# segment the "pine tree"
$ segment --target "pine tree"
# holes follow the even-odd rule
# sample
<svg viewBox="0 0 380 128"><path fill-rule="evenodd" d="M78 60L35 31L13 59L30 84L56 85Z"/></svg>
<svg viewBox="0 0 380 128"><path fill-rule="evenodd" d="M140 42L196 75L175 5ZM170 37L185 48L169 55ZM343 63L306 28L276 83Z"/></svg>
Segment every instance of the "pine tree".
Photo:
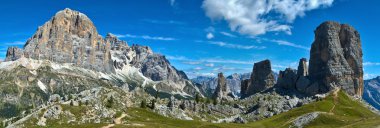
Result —
<svg viewBox="0 0 380 128"><path fill-rule="evenodd" d="M217 105L218 104L218 100L216 99L214 99L213 102L214 105Z"/></svg>
<svg viewBox="0 0 380 128"><path fill-rule="evenodd" d="M141 106L139 107L143 108L146 108L146 101L144 100L141 101Z"/></svg>
<svg viewBox="0 0 380 128"><path fill-rule="evenodd" d="M90 105L89 104L89 100L86 100L85 103L86 106Z"/></svg>
<svg viewBox="0 0 380 128"><path fill-rule="evenodd" d="M106 106L108 108L112 108L114 103L114 99L112 95L107 101Z"/></svg>
<svg viewBox="0 0 380 128"><path fill-rule="evenodd" d="M155 109L155 105L156 101L154 98L151 102L151 109Z"/></svg>
<svg viewBox="0 0 380 128"><path fill-rule="evenodd" d="M197 104L198 103L201 101L201 98L199 94L196 94L195 99Z"/></svg>

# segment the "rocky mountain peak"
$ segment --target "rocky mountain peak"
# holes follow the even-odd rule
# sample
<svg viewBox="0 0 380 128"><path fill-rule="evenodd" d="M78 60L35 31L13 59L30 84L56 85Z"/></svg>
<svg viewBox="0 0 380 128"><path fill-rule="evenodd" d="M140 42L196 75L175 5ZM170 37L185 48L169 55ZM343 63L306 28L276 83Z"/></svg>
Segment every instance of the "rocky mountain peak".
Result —
<svg viewBox="0 0 380 128"><path fill-rule="evenodd" d="M223 74L224 73L218 73L217 82L217 86L214 93L212 97L214 98L212 99L221 100L228 100L233 99L228 95L233 93L231 93L229 88L227 84L227 81Z"/></svg>
<svg viewBox="0 0 380 128"><path fill-rule="evenodd" d="M329 21L321 24L315 31L315 40L312 45L310 53L310 62L309 73L311 78L314 82L313 86L319 89L318 92L325 92L330 90L335 87L340 87L350 94L360 96L363 94L363 75L362 52L360 36L358 32L354 28L349 25Z"/></svg>
<svg viewBox="0 0 380 128"><path fill-rule="evenodd" d="M98 33L92 21L85 15L77 11L76 11L67 8L61 11L60 11L47 22L43 25L39 27L33 36L29 38L24 46L23 52L23 57L39 60L48 60L59 63L72 63L77 66L102 72L111 73L115 71L112 63L110 51L111 47L109 42L105 41ZM7 58L13 58L8 60L15 60L22 56L21 52L14 52L10 49L12 53L8 54Z"/></svg>
<svg viewBox="0 0 380 128"><path fill-rule="evenodd" d="M24 56L23 54L23 50L17 47L9 47L7 50L6 57L5 61L14 61Z"/></svg>
<svg viewBox="0 0 380 128"><path fill-rule="evenodd" d="M247 80L240 82L242 83L241 88L241 96L242 98L247 97L255 93L263 91L271 87L273 87L276 82L275 78L274 77L274 73L273 73L271 68L271 64L270 60L263 60L263 61L255 63L253 69L251 76L251 78Z"/></svg>

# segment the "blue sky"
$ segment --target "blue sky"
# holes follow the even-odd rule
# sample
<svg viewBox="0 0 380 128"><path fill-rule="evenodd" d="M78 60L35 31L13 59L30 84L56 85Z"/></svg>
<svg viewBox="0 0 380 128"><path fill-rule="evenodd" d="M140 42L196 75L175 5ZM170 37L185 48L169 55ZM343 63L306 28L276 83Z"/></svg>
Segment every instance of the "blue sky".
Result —
<svg viewBox="0 0 380 128"><path fill-rule="evenodd" d="M331 20L352 25L360 32L363 46L365 71L365 78L371 78L380 74L380 58L378 38L378 34L380 19L379 0L282 0L272 0L268 2L249 0L135 0L64 0L59 1L45 0L13 0L11 1L3 1L0 5L0 59L4 58L8 46L17 46L22 47L28 38L32 36L36 29L50 19L56 12L65 8L70 8L84 13L93 21L101 35L112 33L127 41L129 45L138 44L150 46L155 52L165 55L176 68L184 71L191 77L202 75L214 75L221 71L227 74L251 72L254 62L266 59L271 59L273 70L277 71L290 67L296 67L299 59L303 57L309 58L309 49L314 39L314 31L317 26L324 21Z"/></svg>

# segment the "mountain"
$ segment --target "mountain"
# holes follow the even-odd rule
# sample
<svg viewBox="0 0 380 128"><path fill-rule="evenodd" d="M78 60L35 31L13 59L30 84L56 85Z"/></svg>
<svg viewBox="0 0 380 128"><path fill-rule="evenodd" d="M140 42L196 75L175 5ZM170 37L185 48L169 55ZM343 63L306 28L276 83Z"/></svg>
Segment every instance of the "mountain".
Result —
<svg viewBox="0 0 380 128"><path fill-rule="evenodd" d="M199 84L199 88L205 92L207 96L211 97L211 96L214 92L217 86L217 78L215 77L201 76L199 76L190 80L194 82ZM247 79L249 78L250 74L251 73L245 73L241 74L235 73L226 77L227 83L227 85L230 89L232 93L236 96L240 96L240 85L242 80Z"/></svg>
<svg viewBox="0 0 380 128"><path fill-rule="evenodd" d="M67 8L67 9L60 11L52 18L37 30L35 34L27 41L23 49L13 47L9 47L6 58L6 61L13 61L23 57L38 60L48 60L55 63L70 63L74 66L110 74L120 74L124 68L135 67L146 77L154 81L162 81L157 88L170 93L184 91L192 96L199 91L188 79L185 73L174 68L166 58L162 55L156 54L147 46L132 45L131 47L124 41L118 39L117 37L110 33L104 38L98 34L96 28L91 20L85 15L79 12ZM117 72L114 70L120 70Z"/></svg>
<svg viewBox="0 0 380 128"><path fill-rule="evenodd" d="M363 96L362 96L364 100L370 104L377 109L380 110L380 77L377 77L369 80L365 80L364 83L364 85Z"/></svg>
<svg viewBox="0 0 380 128"><path fill-rule="evenodd" d="M0 119L22 116L26 113L38 111L42 107L53 101L53 96L66 102L70 102L72 96L80 96L83 100L82 103L86 101L98 104L111 97L118 99L118 105L123 106L130 106L134 104L138 104L141 100L141 96L148 97L147 95L154 96L160 94L160 97L167 97L174 96L178 98L190 98L200 93L198 88L188 79L185 73L174 68L166 58L162 55L154 53L148 46L144 46L136 45L128 46L127 42L118 39L115 35L109 34L104 38L98 34L93 22L85 15L79 12L70 9L66 9L59 12L47 22L37 29L36 33L27 41L23 49L9 46L5 61L0 63L0 71L3 75L0 76L0 98L1 96L0 111L4 113L0 115ZM107 97L97 96L90 99L83 99L88 98L90 90L97 91L102 95ZM97 112L109 111L105 109ZM11 119L8 123L12 123Z"/></svg>
<svg viewBox="0 0 380 128"><path fill-rule="evenodd" d="M379 116L374 109L361 102L360 96L363 84L362 77L362 54L360 38L358 32L351 26L334 22L324 22L315 30L315 38L310 53L310 64L308 68L307 59L300 59L298 70L288 68L276 75L272 70L270 59L254 63L252 73L242 74L234 74L225 78L223 73L219 73L217 78L200 77L190 81L184 72L173 67L164 55L156 54L149 46L131 45L110 33L103 37L99 35L93 23L85 14L69 9L60 11L42 26L38 28L35 34L28 40L23 48L10 47L7 52L6 61L0 63L0 110L1 127L146 127L310 127L333 127L366 126L370 127L379 124ZM369 87L375 88L376 82L369 81ZM374 98L376 92L370 92L367 97ZM234 97L241 92L241 98Z"/></svg>

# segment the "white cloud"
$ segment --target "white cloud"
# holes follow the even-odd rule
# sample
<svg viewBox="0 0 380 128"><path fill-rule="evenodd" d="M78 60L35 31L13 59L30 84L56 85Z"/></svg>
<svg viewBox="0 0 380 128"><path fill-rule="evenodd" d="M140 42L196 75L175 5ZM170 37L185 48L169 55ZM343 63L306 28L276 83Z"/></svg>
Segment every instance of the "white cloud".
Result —
<svg viewBox="0 0 380 128"><path fill-rule="evenodd" d="M214 63L208 63L204 65L207 67L214 67L215 66Z"/></svg>
<svg viewBox="0 0 380 128"><path fill-rule="evenodd" d="M372 79L378 76L379 75L373 74L369 74L365 73L363 77L364 77L364 80Z"/></svg>
<svg viewBox="0 0 380 128"><path fill-rule="evenodd" d="M206 35L207 39L211 39L215 37L214 36L212 33L209 33Z"/></svg>
<svg viewBox="0 0 380 128"><path fill-rule="evenodd" d="M247 45L231 44L230 43L222 42L217 42L211 41L208 43L215 45L217 45L221 47L233 48L238 49L247 49L245 50L252 49L263 49L267 48L263 46Z"/></svg>
<svg viewBox="0 0 380 128"><path fill-rule="evenodd" d="M190 79L195 78L199 76L211 77L215 77L217 75L215 73L211 73L210 71L210 73L206 72L207 73L195 72L186 72L186 74Z"/></svg>
<svg viewBox="0 0 380 128"><path fill-rule="evenodd" d="M230 33L226 32L220 32L222 35L230 37L238 37Z"/></svg>
<svg viewBox="0 0 380 128"><path fill-rule="evenodd" d="M379 62L364 62L363 65L366 66L379 66L380 64Z"/></svg>
<svg viewBox="0 0 380 128"><path fill-rule="evenodd" d="M260 35L269 32L284 32L291 35L291 27L289 24L293 22L297 17L301 17L305 16L305 12L323 7L327 7L331 6L334 0L204 0L202 7L205 11L206 15L210 18L214 20L223 20L227 21L232 31L236 31L242 34L246 34L254 36Z"/></svg>
<svg viewBox="0 0 380 128"><path fill-rule="evenodd" d="M124 34L126 35L118 34L113 34L119 38L127 38L125 37L133 38L137 38L149 40L157 40L166 41L170 41L177 40L176 38L168 37L154 36L144 35L140 36L138 35Z"/></svg>

